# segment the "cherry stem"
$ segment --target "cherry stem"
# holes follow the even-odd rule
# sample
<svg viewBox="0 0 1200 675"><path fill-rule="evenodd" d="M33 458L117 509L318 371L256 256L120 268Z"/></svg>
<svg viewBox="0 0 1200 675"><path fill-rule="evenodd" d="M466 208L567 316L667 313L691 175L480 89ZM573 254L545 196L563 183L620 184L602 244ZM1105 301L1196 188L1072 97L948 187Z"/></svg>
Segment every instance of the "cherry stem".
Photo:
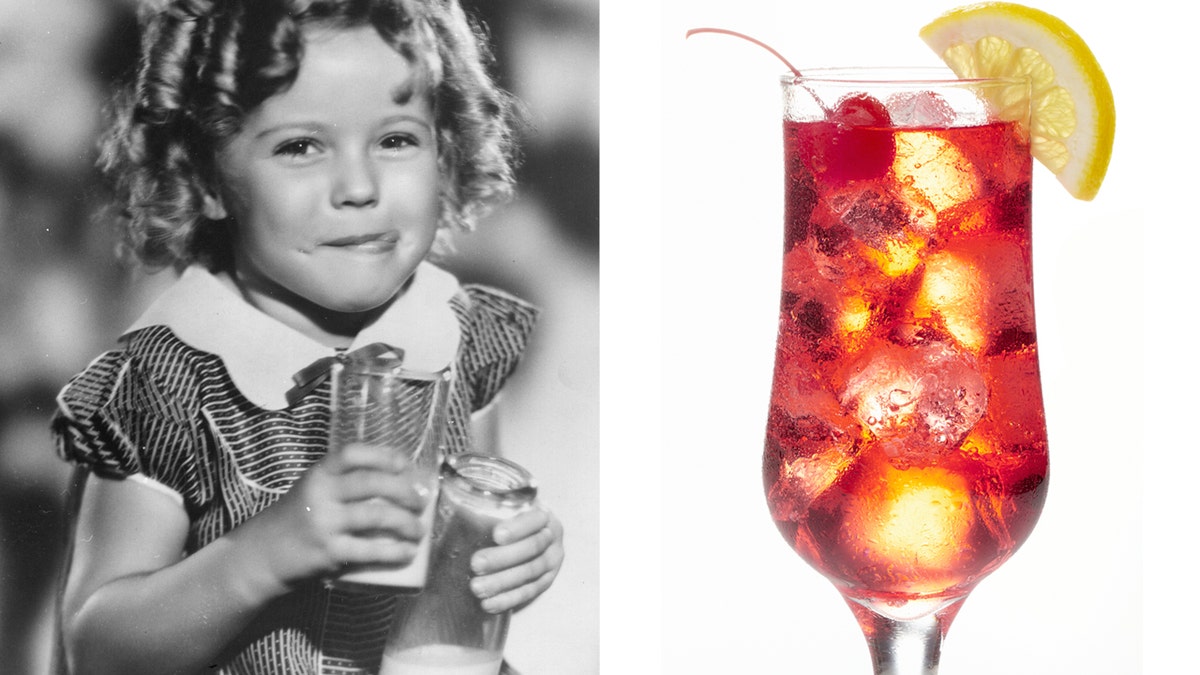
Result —
<svg viewBox="0 0 1200 675"><path fill-rule="evenodd" d="M707 27L688 29L686 38L699 33L712 33L728 35L744 39L761 47L769 52L781 61L793 74L797 78L802 77L800 71L794 66L780 53L769 45L755 38L739 32L727 29Z"/></svg>

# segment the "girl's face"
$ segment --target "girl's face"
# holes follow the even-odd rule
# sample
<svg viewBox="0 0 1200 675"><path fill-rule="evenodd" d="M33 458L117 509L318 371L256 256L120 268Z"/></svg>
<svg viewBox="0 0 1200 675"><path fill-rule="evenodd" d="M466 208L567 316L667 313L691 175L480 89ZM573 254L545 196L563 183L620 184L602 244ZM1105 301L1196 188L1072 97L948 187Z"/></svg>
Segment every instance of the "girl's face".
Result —
<svg viewBox="0 0 1200 675"><path fill-rule="evenodd" d="M236 281L252 303L303 332L330 332L329 322L336 324L332 332L351 335L361 326L364 314L385 305L396 295L432 247L439 220L439 174L432 106L417 68L388 46L372 28L307 30L304 57L293 87L268 99L245 117L241 130L216 154L222 193L207 207L210 217L232 216L234 223L234 269Z"/></svg>

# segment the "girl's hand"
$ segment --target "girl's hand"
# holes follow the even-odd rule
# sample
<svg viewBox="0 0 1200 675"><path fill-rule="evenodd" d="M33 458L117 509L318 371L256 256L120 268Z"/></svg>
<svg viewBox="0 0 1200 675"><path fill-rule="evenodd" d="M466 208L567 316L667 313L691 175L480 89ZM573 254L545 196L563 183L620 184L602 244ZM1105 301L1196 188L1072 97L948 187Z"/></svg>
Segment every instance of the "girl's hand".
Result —
<svg viewBox="0 0 1200 675"><path fill-rule="evenodd" d="M471 562L473 571L476 575L471 582L472 591L480 598L483 609L488 612L497 613L526 606L550 587L558 573L564 558L562 525L553 514L540 506L500 523L492 534L497 546L477 551Z"/></svg>
<svg viewBox="0 0 1200 675"><path fill-rule="evenodd" d="M268 566L279 583L288 586L307 579L334 576L352 567L371 564L402 565L411 562L424 531L419 516L430 494L387 448L353 444L329 455L313 467L276 503L248 522L263 525L256 534L262 538Z"/></svg>

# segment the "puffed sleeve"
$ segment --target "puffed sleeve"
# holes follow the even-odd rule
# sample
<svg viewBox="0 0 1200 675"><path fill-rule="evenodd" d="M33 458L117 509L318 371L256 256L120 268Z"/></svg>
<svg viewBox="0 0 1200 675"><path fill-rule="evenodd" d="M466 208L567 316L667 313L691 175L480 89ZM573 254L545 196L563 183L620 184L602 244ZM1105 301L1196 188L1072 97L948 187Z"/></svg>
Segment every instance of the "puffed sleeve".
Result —
<svg viewBox="0 0 1200 675"><path fill-rule="evenodd" d="M468 285L463 288L464 302L459 320L463 323L463 336L461 368L470 385L472 410L480 410L492 401L517 366L524 352L538 316L538 310L530 304L505 292L482 286Z"/></svg>
<svg viewBox="0 0 1200 675"><path fill-rule="evenodd" d="M51 426L59 454L64 460L88 467L95 474L110 478L124 478L139 475L169 489L194 505L200 487L196 483L196 456L198 425L194 416L186 413L188 398L173 390L168 391L125 351L113 351L102 355L69 382L59 394Z"/></svg>

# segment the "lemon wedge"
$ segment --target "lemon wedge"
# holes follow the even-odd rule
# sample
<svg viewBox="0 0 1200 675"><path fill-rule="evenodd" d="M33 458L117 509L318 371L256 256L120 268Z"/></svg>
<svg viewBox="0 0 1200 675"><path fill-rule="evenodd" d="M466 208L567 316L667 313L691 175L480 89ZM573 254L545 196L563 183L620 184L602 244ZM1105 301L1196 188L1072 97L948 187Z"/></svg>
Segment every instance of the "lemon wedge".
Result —
<svg viewBox="0 0 1200 675"><path fill-rule="evenodd" d="M959 77L1029 77L1032 83L1030 130L1033 156L1050 170L1075 198L1086 200L1096 197L1110 160L1115 129L1115 111L1111 88L1093 53L1075 31L1059 19L1039 10L1008 2L990 2L953 9L922 28L919 35ZM1023 109L1024 100L997 102L1002 106L1020 103Z"/></svg>

